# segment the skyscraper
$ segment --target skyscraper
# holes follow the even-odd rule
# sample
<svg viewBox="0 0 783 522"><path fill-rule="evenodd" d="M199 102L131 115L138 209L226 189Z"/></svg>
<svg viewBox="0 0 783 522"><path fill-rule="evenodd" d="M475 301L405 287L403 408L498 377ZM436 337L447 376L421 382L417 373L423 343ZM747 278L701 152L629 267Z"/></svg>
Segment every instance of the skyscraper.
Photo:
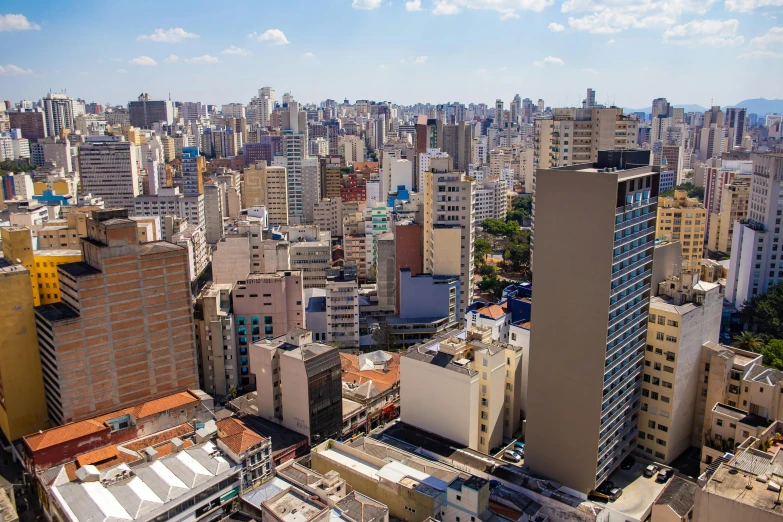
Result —
<svg viewBox="0 0 783 522"><path fill-rule="evenodd" d="M741 146L746 124L746 119L747 109L743 108L727 108L726 113L726 118L728 129L729 151L735 147Z"/></svg>
<svg viewBox="0 0 783 522"><path fill-rule="evenodd" d="M153 124L157 122L161 122L170 125L173 123L174 112L171 100L152 100L148 93L144 93L139 96L137 101L132 101L128 103L130 122L132 126L145 129L152 128Z"/></svg>
<svg viewBox="0 0 783 522"><path fill-rule="evenodd" d="M49 93L43 100L44 113L46 117L46 136L58 136L64 129L74 130L74 116L73 99L63 94L55 94Z"/></svg>
<svg viewBox="0 0 783 522"><path fill-rule="evenodd" d="M288 203L289 223L294 224L303 223L304 209L303 195L302 162L307 156L308 130L305 110L300 112L298 102L291 102L288 107L288 111L282 113L282 145L283 151L282 164L287 170L288 193Z"/></svg>
<svg viewBox="0 0 783 522"><path fill-rule="evenodd" d="M183 187L182 193L187 196L199 195L203 194L203 180L204 158L200 156L198 147L183 147L182 152L182 165Z"/></svg>
<svg viewBox="0 0 783 522"><path fill-rule="evenodd" d="M103 198L106 208L124 208L130 210L134 210L134 197L141 193L137 162L137 147L120 136L98 136L86 138L86 142L79 147L78 155L80 170L81 191L85 194L89 193L96 197Z"/></svg>
<svg viewBox="0 0 783 522"><path fill-rule="evenodd" d="M659 176L656 167L645 166L623 170L621 166L631 162L622 151L601 151L598 162L551 169L538 169L536 185L535 235L536 302L533 307L527 403L526 462L532 470L585 494L602 482L634 448L641 390L653 256ZM557 428L567 419L569 425L578 427L578 434Z"/></svg>

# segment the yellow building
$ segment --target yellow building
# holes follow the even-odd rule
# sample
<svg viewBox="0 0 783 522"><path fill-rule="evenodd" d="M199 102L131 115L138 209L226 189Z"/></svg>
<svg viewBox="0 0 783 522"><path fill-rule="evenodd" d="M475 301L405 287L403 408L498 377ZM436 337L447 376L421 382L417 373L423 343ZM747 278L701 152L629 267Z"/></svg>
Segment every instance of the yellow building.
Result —
<svg viewBox="0 0 783 522"><path fill-rule="evenodd" d="M267 208L269 225L288 225L288 185L285 167L273 166L267 166L265 161L261 161L244 168L244 179L241 194L244 201L243 208L247 208L263 204Z"/></svg>
<svg viewBox="0 0 783 522"><path fill-rule="evenodd" d="M65 178L43 182L33 182L35 196L36 195L43 195L45 190L51 190L54 195L76 195L76 187L73 179Z"/></svg>
<svg viewBox="0 0 783 522"><path fill-rule="evenodd" d="M747 219L750 193L750 183L734 179L733 183L724 186L722 195L720 212L710 214L708 236L706 249L713 252L719 252L730 253L731 251L734 222Z"/></svg>
<svg viewBox="0 0 783 522"><path fill-rule="evenodd" d="M127 128L125 136L128 141L137 145L142 145L146 143L146 133L140 129L131 126Z"/></svg>
<svg viewBox="0 0 783 522"><path fill-rule="evenodd" d="M687 198L687 191L677 190L674 197L658 197L657 223L656 238L667 241L680 241L682 245L682 271L700 271L704 247L706 228L706 210L701 202L694 198Z"/></svg>
<svg viewBox="0 0 783 522"><path fill-rule="evenodd" d="M13 441L23 436L48 427L47 412L34 314L34 302L30 291L31 283L30 273L24 266L12 263L8 258L0 259L0 293L3 297L0 301L0 338L0 428L8 440Z"/></svg>
<svg viewBox="0 0 783 522"><path fill-rule="evenodd" d="M45 250L33 250L31 230L21 227L1 227L0 234L2 241L3 255L9 262L20 264L29 270L32 297L35 306L60 302L60 296L59 281L56 268L61 264L79 262L83 259L81 250L67 249Z"/></svg>
<svg viewBox="0 0 783 522"><path fill-rule="evenodd" d="M163 147L164 159L166 161L170 161L174 160L176 156L175 139L170 136L161 136L161 142Z"/></svg>

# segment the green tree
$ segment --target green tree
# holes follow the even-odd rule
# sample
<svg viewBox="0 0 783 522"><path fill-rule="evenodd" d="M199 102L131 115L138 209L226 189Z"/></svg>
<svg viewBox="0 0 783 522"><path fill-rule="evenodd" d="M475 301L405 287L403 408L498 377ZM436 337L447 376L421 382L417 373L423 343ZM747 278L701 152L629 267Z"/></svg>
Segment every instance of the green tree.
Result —
<svg viewBox="0 0 783 522"><path fill-rule="evenodd" d="M783 339L783 282L769 288L765 294L753 296L751 300L746 302L741 312L742 320L750 329L776 339Z"/></svg>
<svg viewBox="0 0 783 522"><path fill-rule="evenodd" d="M474 243L474 260L477 265L484 263L484 257L492 253L492 242L488 240L484 239L476 239Z"/></svg>
<svg viewBox="0 0 783 522"><path fill-rule="evenodd" d="M504 260L510 263L513 270L516 272L520 271L522 267L529 264L530 258L530 249L529 244L517 243L511 243L504 253Z"/></svg>
<svg viewBox="0 0 783 522"><path fill-rule="evenodd" d="M777 339L773 339L761 346L759 353L763 355L763 364L783 371L783 340Z"/></svg>
<svg viewBox="0 0 783 522"><path fill-rule="evenodd" d="M498 279L495 277L486 277L477 284L480 291L491 294L494 299L500 299L502 296L502 292L509 283L508 281Z"/></svg>
<svg viewBox="0 0 783 522"><path fill-rule="evenodd" d="M515 222L508 223L497 219L487 219L481 225L484 231L492 235L511 237L519 232L519 225Z"/></svg>
<svg viewBox="0 0 783 522"><path fill-rule="evenodd" d="M748 331L743 331L741 334L734 337L734 346L747 351L758 352L763 344L761 338L755 333Z"/></svg>
<svg viewBox="0 0 783 522"><path fill-rule="evenodd" d="M237 398L238 394L238 391L235 386L234 388L233 386L229 388L229 395L231 396L232 400Z"/></svg>
<svg viewBox="0 0 783 522"><path fill-rule="evenodd" d="M683 190L687 191L688 197L692 198L696 198L700 201L704 202L704 197L705 187L697 186L691 182L687 182L682 184L681 184L672 189L670 189L661 193L661 196L670 197L674 196L675 190Z"/></svg>
<svg viewBox="0 0 783 522"><path fill-rule="evenodd" d="M394 337L392 329L387 323L383 323L373 330L372 335L373 342L378 349L386 351L398 351L402 345L399 340L395 335Z"/></svg>
<svg viewBox="0 0 783 522"><path fill-rule="evenodd" d="M495 266L491 265L484 264L479 267L478 272L480 276L487 277L495 277L497 273L497 269Z"/></svg>

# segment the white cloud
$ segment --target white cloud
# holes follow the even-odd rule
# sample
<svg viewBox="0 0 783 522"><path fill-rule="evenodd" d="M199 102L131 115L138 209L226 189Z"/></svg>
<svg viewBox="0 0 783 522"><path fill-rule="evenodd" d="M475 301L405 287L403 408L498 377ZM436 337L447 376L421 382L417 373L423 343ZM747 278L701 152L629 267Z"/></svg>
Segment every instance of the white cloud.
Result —
<svg viewBox="0 0 783 522"><path fill-rule="evenodd" d="M375 9L381 7L382 0L353 0L352 7L356 9L369 10Z"/></svg>
<svg viewBox="0 0 783 522"><path fill-rule="evenodd" d="M433 10L433 14L437 16L442 15L454 15L460 13L461 9L456 4L449 3L445 0L435 0L435 7Z"/></svg>
<svg viewBox="0 0 783 522"><path fill-rule="evenodd" d="M689 13L705 14L717 0L650 0L646 1L638 0L564 0L560 10L565 13L581 14L581 16L570 16L568 20L569 26L576 30L585 31L600 34L609 34L631 29L665 28L675 24L681 15Z"/></svg>
<svg viewBox="0 0 783 522"><path fill-rule="evenodd" d="M563 25L553 22L548 25L548 29L553 32L562 32L565 28Z"/></svg>
<svg viewBox="0 0 783 522"><path fill-rule="evenodd" d="M484 74L488 71L484 68L479 68L478 70L477 68L475 72L479 74Z"/></svg>
<svg viewBox="0 0 783 522"><path fill-rule="evenodd" d="M20 76L33 74L33 71L30 69L24 69L12 64L4 66L0 66L0 76Z"/></svg>
<svg viewBox="0 0 783 522"><path fill-rule="evenodd" d="M259 35L258 33L254 32L247 36L254 38L260 41L266 42L274 46L286 45L290 43L283 32L278 29L270 29Z"/></svg>
<svg viewBox="0 0 783 522"><path fill-rule="evenodd" d="M414 61L414 63L419 64L423 64L427 62L428 58L427 56L418 56Z"/></svg>
<svg viewBox="0 0 783 522"><path fill-rule="evenodd" d="M518 14L512 11L508 11L501 15L500 19L502 20L515 19L519 19L520 17Z"/></svg>
<svg viewBox="0 0 783 522"><path fill-rule="evenodd" d="M22 14L10 14L6 15L0 15L0 32L24 31L29 30L39 30L41 29L39 25L31 22Z"/></svg>
<svg viewBox="0 0 783 522"><path fill-rule="evenodd" d="M607 43L608 45L612 45L616 43L616 40L612 39L608 40Z"/></svg>
<svg viewBox="0 0 783 522"><path fill-rule="evenodd" d="M190 58L187 58L184 60L185 62L201 64L202 63L216 63L219 61L218 58L207 54L204 55Z"/></svg>
<svg viewBox="0 0 783 522"><path fill-rule="evenodd" d="M179 56L172 54L170 54L167 58L163 60L166 63L175 63L179 61Z"/></svg>
<svg viewBox="0 0 783 522"><path fill-rule="evenodd" d="M386 66L382 64L377 67L377 70L381 71L386 69Z"/></svg>
<svg viewBox="0 0 783 522"><path fill-rule="evenodd" d="M765 50L756 50L740 54L738 57L740 59L771 59L783 57L783 53Z"/></svg>
<svg viewBox="0 0 783 522"><path fill-rule="evenodd" d="M140 56L130 60L129 63L134 65L147 66L156 66L157 62L150 57L146 56Z"/></svg>
<svg viewBox="0 0 783 522"><path fill-rule="evenodd" d="M534 61L534 65L539 67L547 65L552 65L563 66L565 62L561 59L556 57L551 56L547 56L547 57L540 61Z"/></svg>
<svg viewBox="0 0 783 522"><path fill-rule="evenodd" d="M236 45L231 45L230 47L223 50L221 54L236 55L247 56L253 53L249 50L235 46Z"/></svg>
<svg viewBox="0 0 783 522"><path fill-rule="evenodd" d="M315 55L311 52L307 52L302 55L305 58L314 58Z"/></svg>
<svg viewBox="0 0 783 522"><path fill-rule="evenodd" d="M774 49L783 49L783 27L772 27L764 35L751 39L748 45L749 50L737 57L741 59L769 59L782 57L783 53L767 49L770 47Z"/></svg>
<svg viewBox="0 0 783 522"><path fill-rule="evenodd" d="M722 20L695 20L682 25L674 26L665 31L663 37L665 42L692 47L703 45L717 47L738 45L744 43L744 37L736 35L739 23L736 19Z"/></svg>
<svg viewBox="0 0 783 522"><path fill-rule="evenodd" d="M179 43L186 39L200 38L197 34L188 32L183 29L178 27L179 28L171 28L164 30L161 28L156 29L151 35L142 35L138 36L137 40L149 40L161 43Z"/></svg>
<svg viewBox="0 0 783 522"><path fill-rule="evenodd" d="M421 0L413 0L405 3L405 9L410 12L421 11L422 9L421 4Z"/></svg>
<svg viewBox="0 0 783 522"><path fill-rule="evenodd" d="M783 6L783 0L726 0L725 5L726 9L732 11L748 12L761 7L779 7Z"/></svg>
<svg viewBox="0 0 783 522"><path fill-rule="evenodd" d="M126 74L129 72L125 69L117 69L116 72L120 74Z"/></svg>
<svg viewBox="0 0 783 522"><path fill-rule="evenodd" d="M591 74L598 74L598 71L592 68L586 68L582 70L584 71L583 72Z"/></svg>

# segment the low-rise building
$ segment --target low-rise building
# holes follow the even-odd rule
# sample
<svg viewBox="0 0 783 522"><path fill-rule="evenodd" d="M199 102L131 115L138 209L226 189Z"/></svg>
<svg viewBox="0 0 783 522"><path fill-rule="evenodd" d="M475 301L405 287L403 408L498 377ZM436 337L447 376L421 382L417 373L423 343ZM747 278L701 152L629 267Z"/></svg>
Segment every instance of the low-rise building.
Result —
<svg viewBox="0 0 783 522"><path fill-rule="evenodd" d="M400 377L400 354L380 351L364 353L357 355L341 352L340 356L342 369L342 398L359 407L349 415L343 402L343 439L360 430L369 432L380 424L396 417L399 409Z"/></svg>

